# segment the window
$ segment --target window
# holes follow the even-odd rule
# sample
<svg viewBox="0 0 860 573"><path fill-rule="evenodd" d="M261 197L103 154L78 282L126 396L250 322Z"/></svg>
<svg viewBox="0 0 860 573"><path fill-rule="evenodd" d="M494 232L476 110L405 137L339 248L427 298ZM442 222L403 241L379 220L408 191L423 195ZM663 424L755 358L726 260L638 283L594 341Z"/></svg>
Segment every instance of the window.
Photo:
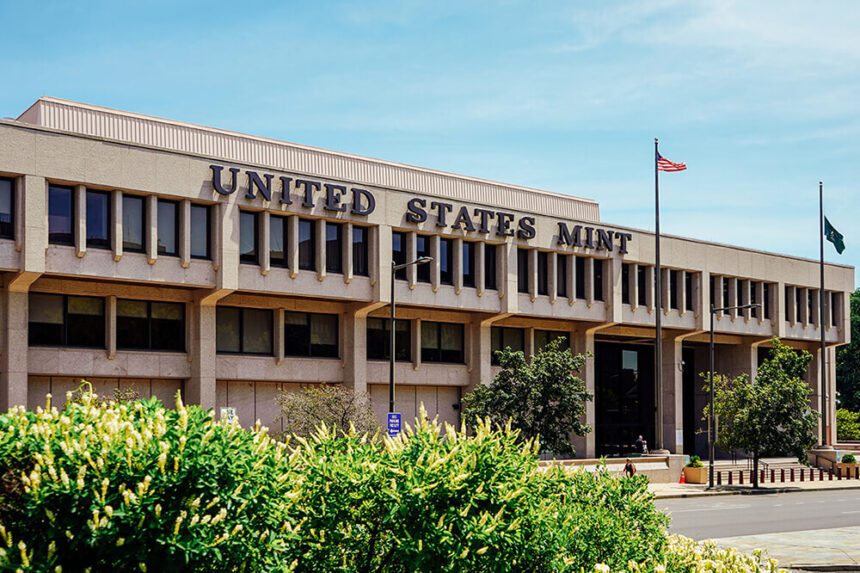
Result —
<svg viewBox="0 0 860 573"><path fill-rule="evenodd" d="M462 258L463 280L463 286L468 287L475 287L475 243L463 241Z"/></svg>
<svg viewBox="0 0 860 573"><path fill-rule="evenodd" d="M430 244L432 237L425 235L415 235L416 247L416 254L418 258L430 256L431 252ZM418 282L427 283L431 283L431 264L422 264L417 266L416 270Z"/></svg>
<svg viewBox="0 0 860 573"><path fill-rule="evenodd" d="M548 263L549 253L540 251L537 254L537 289L539 295L549 295L549 268Z"/></svg>
<svg viewBox="0 0 860 573"><path fill-rule="evenodd" d="M768 283L764 283L763 288L763 315L765 319L770 319L770 286Z"/></svg>
<svg viewBox="0 0 860 573"><path fill-rule="evenodd" d="M73 230L74 211L73 192L72 188L50 185L49 188L49 204L48 208L49 222L49 242L52 244L69 245L75 245Z"/></svg>
<svg viewBox="0 0 860 573"><path fill-rule="evenodd" d="M796 320L801 323L802 319L802 310L804 303L802 295L802 291L800 287L795 287L795 306Z"/></svg>
<svg viewBox="0 0 860 573"><path fill-rule="evenodd" d="M831 317L831 326L839 326L839 308L841 305L841 293L832 292L831 295L830 307ZM769 318L767 313L764 318ZM765 288L769 285L765 284ZM767 304L764 308L767 309Z"/></svg>
<svg viewBox="0 0 860 573"><path fill-rule="evenodd" d="M724 309L731 306L730 300L729 287L729 277L723 277L722 282L723 291L722 296L722 302Z"/></svg>
<svg viewBox="0 0 860 573"><path fill-rule="evenodd" d="M439 263L440 269L440 280L441 284L452 285L454 276L453 267L454 263L453 259L454 249L454 243L453 239L441 238L439 245L439 255L440 259Z"/></svg>
<svg viewBox="0 0 860 573"><path fill-rule="evenodd" d="M808 301L807 308L807 322L811 324L817 324L820 318L816 312L814 308L815 304L816 292L812 289L807 289L807 297Z"/></svg>
<svg viewBox="0 0 860 573"><path fill-rule="evenodd" d="M787 284L784 289L784 304L785 308L784 309L786 320L789 320L791 313L791 306L793 303L791 296L791 288Z"/></svg>
<svg viewBox="0 0 860 573"><path fill-rule="evenodd" d="M15 196L14 189L14 179L0 178L0 238L14 239L15 234L14 229L14 200Z"/></svg>
<svg viewBox="0 0 860 573"><path fill-rule="evenodd" d="M521 328L495 327L491 327L491 364L495 365L499 364L498 352L510 347L511 351L518 351L523 352L525 348L525 330Z"/></svg>
<svg viewBox="0 0 860 573"><path fill-rule="evenodd" d="M647 268L641 265L637 267L637 304L644 307L647 303Z"/></svg>
<svg viewBox="0 0 860 573"><path fill-rule="evenodd" d="M353 226L352 233L352 250L353 274L357 276L369 276L369 227Z"/></svg>
<svg viewBox="0 0 860 573"><path fill-rule="evenodd" d="M179 218L178 203L170 201L164 201L159 199L157 205L157 233L158 237L157 242L157 251L159 255L174 256L178 256L178 236Z"/></svg>
<svg viewBox="0 0 860 573"><path fill-rule="evenodd" d="M258 214L253 212L240 211L240 262L248 264L258 264L258 245L259 241L258 226Z"/></svg>
<svg viewBox="0 0 860 573"><path fill-rule="evenodd" d="M269 235L270 233L270 265L274 267L288 268L289 264L288 255L288 221L287 217L277 216L270 216Z"/></svg>
<svg viewBox="0 0 860 573"><path fill-rule="evenodd" d="M196 259L202 259L207 260L211 258L210 251L211 240L210 223L210 207L207 205L193 204L190 207L190 257Z"/></svg>
<svg viewBox="0 0 860 573"><path fill-rule="evenodd" d="M143 350L157 350L185 352L184 304L179 303L152 302L133 300L117 300L117 345L118 349Z"/></svg>
<svg viewBox="0 0 860 573"><path fill-rule="evenodd" d="M314 231L314 220L299 219L298 223L299 227L299 270L307 270L316 271L316 237Z"/></svg>
<svg viewBox="0 0 860 573"><path fill-rule="evenodd" d="M517 268L518 288L518 292L523 293L529 293L529 250L522 248L517 248Z"/></svg>
<svg viewBox="0 0 860 573"><path fill-rule="evenodd" d="M604 267L604 260L600 259L593 259L593 277L594 281L593 284L594 300L599 301L604 301L604 275L603 271Z"/></svg>
<svg viewBox="0 0 860 573"><path fill-rule="evenodd" d="M100 298L44 294L32 293L29 299L29 344L35 346L41 345L98 348L105 348L105 325L104 300Z"/></svg>
<svg viewBox="0 0 860 573"><path fill-rule="evenodd" d="M123 251L144 253L146 249L146 244L145 231L147 227L146 220L145 197L130 195L123 194L122 201Z"/></svg>
<svg viewBox="0 0 860 573"><path fill-rule="evenodd" d="M759 283L750 282L750 304L760 304L760 301L758 299L758 291L757 284ZM758 318L759 314L759 307L753 306L750 310L750 314L751 318Z"/></svg>
<svg viewBox="0 0 860 573"><path fill-rule="evenodd" d="M556 257L556 284L557 296L562 297L568 297L568 286L567 275L568 261L569 255L557 254Z"/></svg>
<svg viewBox="0 0 860 573"><path fill-rule="evenodd" d="M399 265L406 263L406 233L402 232L392 232L392 260L394 264ZM406 280L406 268L401 268L395 272L395 278L401 280Z"/></svg>
<svg viewBox="0 0 860 573"><path fill-rule="evenodd" d="M575 256L575 274L576 298L580 300L585 300L585 258Z"/></svg>
<svg viewBox="0 0 860 573"><path fill-rule="evenodd" d="M286 312L284 314L285 322L284 326L285 356L334 358L338 358L338 314L321 314Z"/></svg>
<svg viewBox="0 0 860 573"><path fill-rule="evenodd" d="M669 279L670 309L679 309L679 296L681 285L679 284L680 280L680 273L676 270L669 270Z"/></svg>
<svg viewBox="0 0 860 573"><path fill-rule="evenodd" d="M744 304L743 297L743 292L745 288L748 288L748 283L745 281L740 279L736 279L735 284L735 292L736 306L741 306ZM744 312L742 309L739 309L734 312L739 316L743 316Z"/></svg>
<svg viewBox="0 0 860 573"><path fill-rule="evenodd" d="M622 264L622 304L630 304L630 264Z"/></svg>
<svg viewBox="0 0 860 573"><path fill-rule="evenodd" d="M685 282L684 286L685 292L685 309L688 311L693 311L694 307L693 292L694 292L693 285L693 273L687 272L685 275Z"/></svg>
<svg viewBox="0 0 860 573"><path fill-rule="evenodd" d="M325 222L326 240L326 271L330 273L335 273L339 274L343 272L343 225L337 223Z"/></svg>
<svg viewBox="0 0 860 573"><path fill-rule="evenodd" d="M216 321L216 350L220 353L236 353L260 355L272 355L273 314L270 310L232 307L218 307Z"/></svg>
<svg viewBox="0 0 860 573"><path fill-rule="evenodd" d="M497 246L493 244L485 244L484 261L484 288L488 290L497 290Z"/></svg>
<svg viewBox="0 0 860 573"><path fill-rule="evenodd" d="M111 197L109 192L102 191L86 190L86 243L87 247L106 249L111 249L110 214Z"/></svg>
<svg viewBox="0 0 860 573"><path fill-rule="evenodd" d="M390 360L390 320L382 318L367 318L367 360ZM395 320L395 360L400 361L411 361L411 320Z"/></svg>
<svg viewBox="0 0 860 573"><path fill-rule="evenodd" d="M556 340L561 340L559 350L564 350L569 349L568 334L562 331L534 330L534 337L535 353L540 351Z"/></svg>
<svg viewBox="0 0 860 573"><path fill-rule="evenodd" d="M424 321L421 324L421 348L422 362L464 363L464 328L462 324L444 323Z"/></svg>

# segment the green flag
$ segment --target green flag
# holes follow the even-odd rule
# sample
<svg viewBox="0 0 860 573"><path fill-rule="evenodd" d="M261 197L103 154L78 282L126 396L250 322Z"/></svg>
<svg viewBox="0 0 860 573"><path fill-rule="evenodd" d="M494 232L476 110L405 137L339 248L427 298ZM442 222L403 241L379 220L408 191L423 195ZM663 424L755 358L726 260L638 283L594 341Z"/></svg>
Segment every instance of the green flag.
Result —
<svg viewBox="0 0 860 573"><path fill-rule="evenodd" d="M824 227L824 232L825 238L833 244L838 254L842 254L845 249L845 245L843 241L844 236L834 228L826 217L824 219L825 226Z"/></svg>

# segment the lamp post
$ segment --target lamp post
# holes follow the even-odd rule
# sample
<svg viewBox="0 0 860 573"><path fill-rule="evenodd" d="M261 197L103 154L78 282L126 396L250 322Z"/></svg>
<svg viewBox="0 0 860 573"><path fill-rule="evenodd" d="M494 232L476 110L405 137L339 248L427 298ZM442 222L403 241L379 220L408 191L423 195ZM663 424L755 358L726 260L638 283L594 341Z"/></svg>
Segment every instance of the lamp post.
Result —
<svg viewBox="0 0 860 573"><path fill-rule="evenodd" d="M711 301L710 308L710 332L709 355L709 371L710 375L709 379L710 401L708 425L709 474L709 482L708 489L714 489L714 469L715 447L715 416L714 407L715 403L714 372L714 353L715 349L714 336L715 329L714 324L714 317L717 312L724 312L734 310L739 310L756 308L763 306L759 303L756 303L718 308L717 309Z"/></svg>
<svg viewBox="0 0 860 573"><path fill-rule="evenodd" d="M390 303L390 349L389 372L389 413L395 413L395 305L395 277L396 271L400 270L412 265L417 265L429 263L433 261L433 257L419 257L419 258L409 262L398 264L392 260L391 268L390 289L391 302Z"/></svg>

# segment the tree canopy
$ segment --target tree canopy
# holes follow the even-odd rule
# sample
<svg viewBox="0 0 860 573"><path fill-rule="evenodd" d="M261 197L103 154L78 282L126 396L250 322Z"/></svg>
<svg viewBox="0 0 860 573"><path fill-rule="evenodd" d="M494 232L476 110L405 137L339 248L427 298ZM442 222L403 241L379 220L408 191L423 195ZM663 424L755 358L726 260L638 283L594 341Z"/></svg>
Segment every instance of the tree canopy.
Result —
<svg viewBox="0 0 860 573"><path fill-rule="evenodd" d="M840 406L854 412L860 412L860 288L851 295L850 311L851 323L851 343L838 348L836 354L836 374L838 398Z"/></svg>
<svg viewBox="0 0 860 573"><path fill-rule="evenodd" d="M811 408L810 399L811 389L804 379L805 372L812 358L809 352L796 350L788 347L775 338L768 358L760 365L753 381L745 374L732 379L722 375L715 376L715 412L718 419L717 445L724 450L742 450L753 456L756 473L759 457L768 454L795 455L801 461L805 461L807 450L815 444L818 414ZM710 407L706 406L704 415L707 420Z"/></svg>
<svg viewBox="0 0 860 573"><path fill-rule="evenodd" d="M495 425L504 426L510 420L511 426L519 431L521 438L526 440L539 438L541 451L564 455L574 455L575 450L570 440L571 434L583 436L592 429L583 421L586 403L592 396L587 392L585 382L577 376L585 364L586 356L582 354L573 355L568 349L561 350L562 340L556 340L534 355L531 361L527 360L523 352L507 348L497 353L501 369L491 385L481 386L463 397L464 415L468 424L474 426L479 419L489 418Z"/></svg>

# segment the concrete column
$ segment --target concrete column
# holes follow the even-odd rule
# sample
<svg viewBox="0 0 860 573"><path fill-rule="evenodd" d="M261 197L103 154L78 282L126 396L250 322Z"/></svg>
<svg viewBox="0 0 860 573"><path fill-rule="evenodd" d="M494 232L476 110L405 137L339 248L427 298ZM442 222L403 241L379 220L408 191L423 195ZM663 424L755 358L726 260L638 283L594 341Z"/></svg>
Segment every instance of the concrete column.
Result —
<svg viewBox="0 0 860 573"><path fill-rule="evenodd" d="M568 260L566 271L567 272L568 294L568 302L569 306L575 305L576 299L576 256L571 255Z"/></svg>
<svg viewBox="0 0 860 573"><path fill-rule="evenodd" d="M74 187L74 198L76 215L74 232L75 250L77 257L83 257L86 253L86 219L87 221L86 187L82 185L78 185Z"/></svg>
<svg viewBox="0 0 860 573"><path fill-rule="evenodd" d="M157 197L154 195L148 195L146 198L146 204L148 228L146 230L146 250L148 263L152 265L156 262L158 256L157 252L158 236L158 220Z"/></svg>
<svg viewBox="0 0 860 573"><path fill-rule="evenodd" d="M550 252L548 255L548 270L547 268L548 276L548 290L550 303L555 303L557 296L558 285L557 270L557 252Z"/></svg>
<svg viewBox="0 0 860 573"><path fill-rule="evenodd" d="M181 268L188 268L190 264L191 238L191 204L190 200L185 199L178 204L179 215L178 246Z"/></svg>
<svg viewBox="0 0 860 573"><path fill-rule="evenodd" d="M727 279L721 275L714 276L714 295L716 300L714 302L716 308L723 308L724 299L723 301L724 281ZM723 317L724 313L721 311L715 314L715 318L719 319Z"/></svg>
<svg viewBox="0 0 860 573"><path fill-rule="evenodd" d="M590 309L594 301L594 259L590 257L586 257L584 266L585 276L585 297L587 305Z"/></svg>
<svg viewBox="0 0 860 573"><path fill-rule="evenodd" d="M701 271L694 282L694 294L697 319L696 323L698 328L703 331L709 331L711 324L710 306L712 302L710 296L710 286L712 278L708 271Z"/></svg>
<svg viewBox="0 0 860 573"><path fill-rule="evenodd" d="M681 316L685 316L687 304L686 297L687 299L686 287L688 271L680 270L677 274L679 284L674 287L678 289L678 300L679 312Z"/></svg>
<svg viewBox="0 0 860 573"><path fill-rule="evenodd" d="M431 270L431 283L433 292L437 292L440 284L441 270L440 252L441 250L441 239L439 235L433 235L430 239L430 249L433 260L430 264Z"/></svg>
<svg viewBox="0 0 860 573"><path fill-rule="evenodd" d="M391 259L392 251L392 229L388 226L371 227L369 257L371 281L374 288L374 298L378 301L386 303L390 302Z"/></svg>
<svg viewBox="0 0 860 573"><path fill-rule="evenodd" d="M683 337L667 337L662 342L662 369L663 389L662 396L656 396L662 403L663 447L673 453L679 454L683 453L683 372L682 355Z"/></svg>
<svg viewBox="0 0 860 573"><path fill-rule="evenodd" d="M771 319L773 326L773 334L783 339L786 331L786 323L789 319L786 310L786 285L781 282L771 284L770 289L770 295L771 299L770 303Z"/></svg>
<svg viewBox="0 0 860 573"><path fill-rule="evenodd" d="M476 292L479 297L484 294L486 281L485 276L485 268L486 246L483 241L475 242L475 258L474 262L475 266L474 271Z"/></svg>
<svg viewBox="0 0 860 573"><path fill-rule="evenodd" d="M718 344L715 348L715 372L733 377L745 374L752 378L757 366L757 347L747 341L743 343L734 345Z"/></svg>
<svg viewBox="0 0 860 573"><path fill-rule="evenodd" d="M458 237L454 239L453 268L453 278L455 293L459 295L463 287L463 239Z"/></svg>
<svg viewBox="0 0 860 573"><path fill-rule="evenodd" d="M575 333L573 340L573 348L575 353L588 353L583 370L579 375L585 383L587 392L595 397L596 392L595 357L595 329L586 329ZM592 458L596 457L596 440L595 436L596 422L596 412L595 403L593 399L586 403L586 412L585 421L593 430L583 437L577 437L573 439L578 457Z"/></svg>
<svg viewBox="0 0 860 573"><path fill-rule="evenodd" d="M10 289L8 279L2 292L3 298L3 312L5 316L2 340L3 344L2 353L2 371L0 371L0 412L5 412L15 406L28 406L28 312L29 294L27 290L16 291ZM34 402L44 404L44 396L36 396Z"/></svg>
<svg viewBox="0 0 860 573"><path fill-rule="evenodd" d="M535 300L537 295L537 291L538 261L537 263L538 254L536 249L531 249L527 251L528 255L528 290L531 301Z"/></svg>
<svg viewBox="0 0 860 573"><path fill-rule="evenodd" d="M406 233L406 262L410 262L417 259L417 233L413 232ZM410 265L404 270L406 271L407 283L410 289L414 289L417 284L418 265ZM436 261L434 256L434 263L430 263L432 266ZM431 266L431 275L433 274Z"/></svg>
<svg viewBox="0 0 860 573"><path fill-rule="evenodd" d="M654 311L656 302L655 289L655 268L649 265L646 269L646 302L649 313Z"/></svg>
<svg viewBox="0 0 860 573"><path fill-rule="evenodd" d="M215 408L216 400L217 357L216 350L216 326L217 306L213 304L206 304L199 301L190 305L191 325L191 376L186 384L185 393L186 403L198 404L206 408Z"/></svg>
<svg viewBox="0 0 860 573"><path fill-rule="evenodd" d="M223 227L222 222L222 215L218 205L210 206L209 213L209 222L211 226L210 250L212 261L213 270L219 271L223 263L222 258L221 246L224 241Z"/></svg>
<svg viewBox="0 0 860 573"><path fill-rule="evenodd" d="M121 260L123 253L123 195L121 191L113 191L112 196L112 223L111 244L114 260L117 261Z"/></svg>
<svg viewBox="0 0 860 573"><path fill-rule="evenodd" d="M614 323L621 323L623 319L622 284L623 276L623 260L619 257L604 259L604 280L607 286L604 289L604 298L607 304L606 321Z"/></svg>
<svg viewBox="0 0 860 573"><path fill-rule="evenodd" d="M296 278L299 270L299 218L296 216L287 216L287 233L288 237L287 254L288 265L291 278Z"/></svg>
<svg viewBox="0 0 860 573"><path fill-rule="evenodd" d="M343 227L342 263L343 273L343 279L345 284L349 284L352 280L354 275L353 260L353 223L346 222Z"/></svg>
<svg viewBox="0 0 860 573"><path fill-rule="evenodd" d="M661 267L661 294L662 312L667 316L671 306L671 300L670 300L672 284L670 278L671 276L670 269Z"/></svg>
<svg viewBox="0 0 860 573"><path fill-rule="evenodd" d="M411 321L411 334L412 354L413 370L419 370L421 363L421 319L415 319Z"/></svg>
<svg viewBox="0 0 860 573"><path fill-rule="evenodd" d="M638 307L638 279L639 265L635 263L630 265L629 277L630 281L629 283L630 301L631 309L635 311Z"/></svg>
<svg viewBox="0 0 860 573"><path fill-rule="evenodd" d="M315 253L317 276L318 281L322 281L325 279L327 271L326 266L326 221L321 219L314 222L314 231L316 234L316 255Z"/></svg>
<svg viewBox="0 0 860 573"><path fill-rule="evenodd" d="M259 219L259 226L258 245L260 273L265 276L271 271L271 238L270 233L271 217L269 211L264 211L258 215Z"/></svg>
<svg viewBox="0 0 860 573"><path fill-rule="evenodd" d="M536 353L535 344L535 338L534 333L535 329L533 327L529 327L524 329L524 354L527 359L529 359Z"/></svg>
<svg viewBox="0 0 860 573"><path fill-rule="evenodd" d="M759 281L754 284L755 292L755 303L762 305L757 309L756 316L757 314L758 323L761 324L764 319L764 307L765 303L764 296L764 282ZM772 310L772 304L771 307Z"/></svg>
<svg viewBox="0 0 860 573"><path fill-rule="evenodd" d="M501 251L500 260L500 279L498 283L499 291L499 295L503 300L502 308L505 313L512 314L518 312L518 292L517 269L517 249L516 244L511 241L507 241L497 247Z"/></svg>
<svg viewBox="0 0 860 573"><path fill-rule="evenodd" d="M106 354L108 359L112 360L115 358L117 350L117 297L112 295L105 298L105 311L106 325L105 323L106 334L105 338L106 342Z"/></svg>
<svg viewBox="0 0 860 573"><path fill-rule="evenodd" d="M345 324L343 340L342 344L345 368L344 373L344 386L357 394L364 394L368 392L367 383L367 319L369 312L381 307L379 303L369 305L354 305L342 316Z"/></svg>
<svg viewBox="0 0 860 573"><path fill-rule="evenodd" d="M464 391L464 393L471 391L476 387L480 385L488 385L492 383L492 376L491 355L492 351L491 340L491 331L494 320L483 320L479 318L475 318L468 328L471 332L472 345L471 348L471 360L470 385Z"/></svg>
<svg viewBox="0 0 860 573"><path fill-rule="evenodd" d="M284 316L285 312L283 308L277 308L274 313L274 334L273 338L275 362L278 365L282 364L285 357L285 339L284 341L285 329Z"/></svg>

